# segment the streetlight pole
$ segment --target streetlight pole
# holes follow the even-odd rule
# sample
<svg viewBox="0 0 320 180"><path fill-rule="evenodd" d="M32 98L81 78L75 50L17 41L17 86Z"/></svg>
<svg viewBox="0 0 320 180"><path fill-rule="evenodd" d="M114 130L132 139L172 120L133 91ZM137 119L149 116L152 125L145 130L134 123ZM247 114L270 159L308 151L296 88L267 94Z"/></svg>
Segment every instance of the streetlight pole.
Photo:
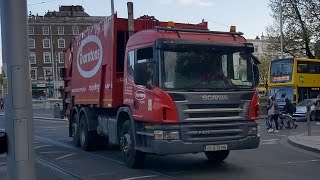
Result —
<svg viewBox="0 0 320 180"><path fill-rule="evenodd" d="M281 55L281 59L285 58L284 57L283 52L283 19L282 15L283 17L282 10L282 0L279 0L279 9L280 25L280 41Z"/></svg>
<svg viewBox="0 0 320 180"><path fill-rule="evenodd" d="M30 74L28 61L29 57L27 26L27 0L2 0L0 5L1 11L1 24L3 61L4 73L8 81L5 90L5 110L6 130L8 138L7 169L7 179L14 180L35 179L34 157L34 153L33 136L34 138L33 127L32 108L31 91L30 76L25 76Z"/></svg>

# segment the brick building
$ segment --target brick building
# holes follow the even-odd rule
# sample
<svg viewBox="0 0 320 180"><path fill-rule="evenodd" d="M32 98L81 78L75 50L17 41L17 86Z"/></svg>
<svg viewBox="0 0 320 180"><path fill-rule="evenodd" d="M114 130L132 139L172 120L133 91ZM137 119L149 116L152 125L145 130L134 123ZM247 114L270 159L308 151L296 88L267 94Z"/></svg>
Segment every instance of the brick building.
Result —
<svg viewBox="0 0 320 180"><path fill-rule="evenodd" d="M52 12L48 11L44 16L33 15L30 13L28 21L29 23L28 31L29 35L30 61L30 74L32 85L33 98L39 99L50 98L60 98L61 96L59 89L63 89L63 82L59 76L61 68L64 66L64 57L63 50L69 46L73 38L90 26L100 21L103 17L89 16L84 10L83 6L60 6L58 12L54 11Z"/></svg>

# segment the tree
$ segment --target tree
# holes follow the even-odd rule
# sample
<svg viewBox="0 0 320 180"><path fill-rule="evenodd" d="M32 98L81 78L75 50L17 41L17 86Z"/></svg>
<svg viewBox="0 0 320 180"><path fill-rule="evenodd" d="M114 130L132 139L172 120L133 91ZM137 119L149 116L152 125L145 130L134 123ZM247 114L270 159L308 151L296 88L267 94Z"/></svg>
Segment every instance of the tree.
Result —
<svg viewBox="0 0 320 180"><path fill-rule="evenodd" d="M258 55L258 58L261 64L258 65L259 69L260 83L264 83L262 84L267 85L268 79L268 73L271 61L277 58L276 56L270 53L267 52L267 51L262 54Z"/></svg>
<svg viewBox="0 0 320 180"><path fill-rule="evenodd" d="M315 58L315 52L314 54L315 46L316 42L320 40L320 0L282 0L281 6L282 8L283 30L283 47L284 53L289 54L294 57L302 57ZM280 0L270 0L269 5L272 11L272 16L275 20L273 24L267 27L267 35L269 39L270 44L268 48L273 51L280 52L280 31L279 24L280 18L279 14L280 6Z"/></svg>

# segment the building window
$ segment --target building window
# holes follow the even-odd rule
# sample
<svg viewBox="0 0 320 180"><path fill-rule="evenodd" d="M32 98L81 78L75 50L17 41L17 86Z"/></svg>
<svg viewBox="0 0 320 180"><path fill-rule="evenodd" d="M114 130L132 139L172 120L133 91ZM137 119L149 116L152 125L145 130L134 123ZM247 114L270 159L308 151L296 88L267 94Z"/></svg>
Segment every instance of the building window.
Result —
<svg viewBox="0 0 320 180"><path fill-rule="evenodd" d="M50 48L50 39L43 39L43 48Z"/></svg>
<svg viewBox="0 0 320 180"><path fill-rule="evenodd" d="M35 49L35 39L29 39L29 48L31 49Z"/></svg>
<svg viewBox="0 0 320 180"><path fill-rule="evenodd" d="M58 48L65 48L65 39L61 39L63 38L59 39L58 40Z"/></svg>
<svg viewBox="0 0 320 180"><path fill-rule="evenodd" d="M30 57L29 61L30 59L30 64L36 64L36 53L34 52L30 52L30 54L29 59Z"/></svg>
<svg viewBox="0 0 320 180"><path fill-rule="evenodd" d="M31 80L37 80L37 69L31 69L30 72L30 76Z"/></svg>
<svg viewBox="0 0 320 180"><path fill-rule="evenodd" d="M43 26L43 35L49 35L50 30L49 32L49 26Z"/></svg>
<svg viewBox="0 0 320 180"><path fill-rule="evenodd" d="M28 26L28 31L29 35L34 35L34 27L32 26Z"/></svg>
<svg viewBox="0 0 320 180"><path fill-rule="evenodd" d="M58 35L64 35L64 27L63 26L59 26L58 29Z"/></svg>
<svg viewBox="0 0 320 180"><path fill-rule="evenodd" d="M64 53L62 52L60 52L58 53L59 57L59 63L64 63L64 59L66 59L64 57Z"/></svg>
<svg viewBox="0 0 320 180"><path fill-rule="evenodd" d="M73 35L79 35L79 27L77 26L73 26L72 29Z"/></svg>
<svg viewBox="0 0 320 180"><path fill-rule="evenodd" d="M52 68L43 68L44 72L44 79L48 81L52 81L53 79L53 77Z"/></svg>
<svg viewBox="0 0 320 180"><path fill-rule="evenodd" d="M44 52L43 55L43 59L45 64L51 63L51 53L49 52Z"/></svg>
<svg viewBox="0 0 320 180"><path fill-rule="evenodd" d="M61 73L63 70L63 68L59 67L58 70L58 77L61 81L62 80Z"/></svg>

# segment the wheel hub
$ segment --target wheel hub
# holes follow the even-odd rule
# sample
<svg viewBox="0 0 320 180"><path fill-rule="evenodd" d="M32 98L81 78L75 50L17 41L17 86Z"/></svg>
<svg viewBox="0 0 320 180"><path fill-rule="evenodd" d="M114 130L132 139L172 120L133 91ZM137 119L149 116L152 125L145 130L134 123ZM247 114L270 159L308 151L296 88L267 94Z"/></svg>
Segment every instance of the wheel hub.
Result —
<svg viewBox="0 0 320 180"><path fill-rule="evenodd" d="M131 140L130 135L127 133L123 135L120 140L121 147L124 153L127 155L129 154L129 151L132 143Z"/></svg>

